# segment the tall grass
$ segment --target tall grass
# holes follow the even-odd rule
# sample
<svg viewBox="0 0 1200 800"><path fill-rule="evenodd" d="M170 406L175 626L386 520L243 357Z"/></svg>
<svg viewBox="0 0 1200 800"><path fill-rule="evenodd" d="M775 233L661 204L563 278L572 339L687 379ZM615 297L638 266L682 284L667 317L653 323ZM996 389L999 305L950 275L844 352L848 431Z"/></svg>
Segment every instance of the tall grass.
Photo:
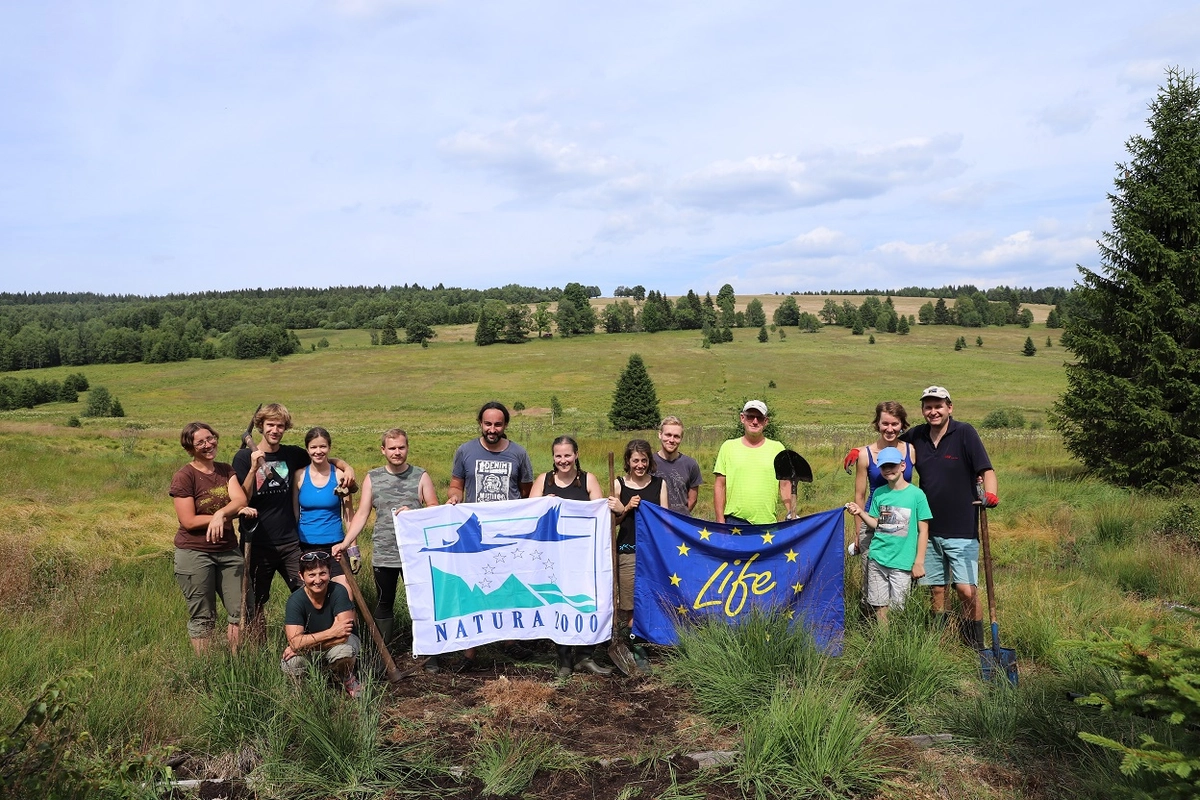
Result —
<svg viewBox="0 0 1200 800"><path fill-rule="evenodd" d="M887 786L890 780L902 773L897 752L886 743L880 722L856 702L853 687L844 685L832 675L824 675L799 686L781 686L771 696L768 705L743 723L740 756L734 771L743 790L752 790L757 798L826 798L832 800L873 794Z"/></svg>
<svg viewBox="0 0 1200 800"><path fill-rule="evenodd" d="M265 759L252 776L260 795L289 799L318 798L372 799L390 792L394 794L427 793L432 776L444 774L431 749L423 742L400 745L385 741L380 724L382 707L374 684L367 683L365 695L355 699L348 698L340 688L331 688L318 679L305 682L302 689L282 692L276 699L276 712L267 725Z"/></svg>
<svg viewBox="0 0 1200 800"><path fill-rule="evenodd" d="M898 730L905 733L918 731L939 732L940 720L930 719L929 709L946 693L958 694L962 683L971 679L978 668L973 654L968 658L960 647L947 647L940 631L929 629L924 611L915 597L902 611L890 613L887 626L861 625L855 634L847 636L843 667L850 671L859 690L859 696L868 707L881 714Z"/></svg>
<svg viewBox="0 0 1200 800"><path fill-rule="evenodd" d="M482 782L482 796L506 796L523 794L539 771L581 770L580 762L560 746L542 735L520 736L503 729L491 729L479 737L468 758L469 773Z"/></svg>
<svg viewBox="0 0 1200 800"><path fill-rule="evenodd" d="M824 656L808 633L797 626L795 631L789 630L789 621L781 614L769 614L755 611L739 624L732 626L719 619L707 618L694 627L679 630L679 645L668 658L664 675L666 680L689 688L704 714L720 724L733 724L762 709L769 701L779 682L801 684L809 681L822 667Z"/></svg>

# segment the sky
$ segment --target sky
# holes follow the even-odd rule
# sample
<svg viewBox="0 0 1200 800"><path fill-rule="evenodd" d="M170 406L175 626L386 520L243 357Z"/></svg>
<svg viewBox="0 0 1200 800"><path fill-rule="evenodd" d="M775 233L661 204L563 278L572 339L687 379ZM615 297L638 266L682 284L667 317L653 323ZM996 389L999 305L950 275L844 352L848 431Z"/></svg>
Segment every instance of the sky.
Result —
<svg viewBox="0 0 1200 800"><path fill-rule="evenodd" d="M1129 137L1144 132L1148 108L1171 65L1200 70L1200 5L1193 2L865 3L844 5L791 2L434 2L430 0L289 0L285 2L50 0L0 3L0 292L87 291L149 295L258 287L435 284L460 287L598 285L604 294L639 284L671 295L732 285L739 294L945 285L1071 286L1080 266L1099 268L1096 242L1111 222L1107 194Z"/></svg>

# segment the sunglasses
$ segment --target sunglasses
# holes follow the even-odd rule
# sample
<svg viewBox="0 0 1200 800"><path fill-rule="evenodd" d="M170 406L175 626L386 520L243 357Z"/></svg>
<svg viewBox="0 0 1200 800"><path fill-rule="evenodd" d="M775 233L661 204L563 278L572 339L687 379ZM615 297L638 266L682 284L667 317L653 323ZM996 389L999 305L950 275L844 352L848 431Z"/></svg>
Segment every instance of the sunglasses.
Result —
<svg viewBox="0 0 1200 800"><path fill-rule="evenodd" d="M331 557L329 553L321 551L315 551L302 554L299 559L301 563L311 563L315 561L324 562L330 559Z"/></svg>

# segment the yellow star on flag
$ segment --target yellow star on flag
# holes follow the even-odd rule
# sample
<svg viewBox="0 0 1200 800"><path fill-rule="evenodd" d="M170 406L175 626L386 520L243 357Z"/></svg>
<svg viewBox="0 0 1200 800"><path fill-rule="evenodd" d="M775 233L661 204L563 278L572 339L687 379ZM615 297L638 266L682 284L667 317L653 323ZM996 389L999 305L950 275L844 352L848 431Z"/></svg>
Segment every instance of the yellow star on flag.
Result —
<svg viewBox="0 0 1200 800"><path fill-rule="evenodd" d="M762 534L763 544L769 544L773 543L773 533L769 531Z"/></svg>
<svg viewBox="0 0 1200 800"><path fill-rule="evenodd" d="M734 535L739 535L741 534L741 530L742 529L735 527L731 529L731 534Z"/></svg>
<svg viewBox="0 0 1200 800"><path fill-rule="evenodd" d="M685 543L681 543L677 548L679 554L683 556L687 556L690 550L690 549Z"/></svg>
<svg viewBox="0 0 1200 800"><path fill-rule="evenodd" d="M682 604L673 609L681 616L685 616L687 612L687 608Z"/></svg>
<svg viewBox="0 0 1200 800"><path fill-rule="evenodd" d="M709 540L712 533L705 528L698 531L699 537L700 535L701 540Z"/></svg>
<svg viewBox="0 0 1200 800"><path fill-rule="evenodd" d="M794 610L790 609L788 609L786 613L787 618L790 620L794 619L795 614Z"/></svg>
<svg viewBox="0 0 1200 800"><path fill-rule="evenodd" d="M791 549L785 554L788 562L795 562L798 555L795 551Z"/></svg>
<svg viewBox="0 0 1200 800"><path fill-rule="evenodd" d="M803 584L798 582L797 584L791 585L795 593L799 594L803 588Z"/></svg>
<svg viewBox="0 0 1200 800"><path fill-rule="evenodd" d="M674 586L678 586L681 584L681 580L677 574L672 574L670 577L671 584Z"/></svg>

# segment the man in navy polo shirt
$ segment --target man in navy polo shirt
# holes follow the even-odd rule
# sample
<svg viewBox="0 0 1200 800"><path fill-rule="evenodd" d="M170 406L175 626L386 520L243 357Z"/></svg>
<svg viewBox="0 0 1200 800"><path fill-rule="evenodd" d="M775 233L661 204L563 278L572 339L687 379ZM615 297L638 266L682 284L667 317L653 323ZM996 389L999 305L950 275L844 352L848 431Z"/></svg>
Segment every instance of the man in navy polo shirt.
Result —
<svg viewBox="0 0 1200 800"><path fill-rule="evenodd" d="M926 423L909 429L899 437L916 448L916 466L920 488L926 493L933 516L929 524L929 542L925 564L926 574L919 582L931 588L933 611L945 615L946 584L953 584L964 615L962 630L965 641L976 648L983 648L982 605L977 591L979 547L978 528L977 483L982 482L984 505L990 508L998 505L996 474L978 434L972 426L952 419L953 408L949 392L942 386L930 386L922 393L921 406Z"/></svg>

